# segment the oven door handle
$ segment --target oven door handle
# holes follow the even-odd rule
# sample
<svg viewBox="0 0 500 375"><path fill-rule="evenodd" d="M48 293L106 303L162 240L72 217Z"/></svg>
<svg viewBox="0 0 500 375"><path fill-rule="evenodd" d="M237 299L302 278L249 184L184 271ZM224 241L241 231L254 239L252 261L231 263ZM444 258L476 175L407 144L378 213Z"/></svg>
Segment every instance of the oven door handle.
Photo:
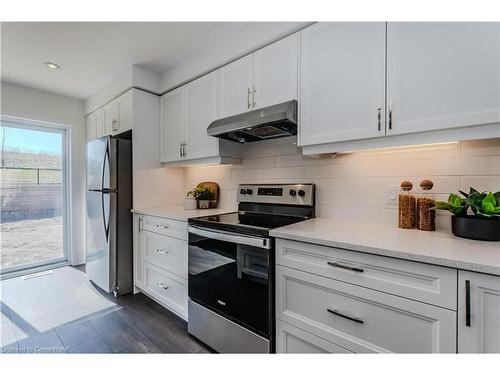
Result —
<svg viewBox="0 0 500 375"><path fill-rule="evenodd" d="M271 242L269 238L256 237L252 236L240 235L232 233L222 231L218 231L205 229L201 229L197 227L189 226L188 231L191 233L204 237L212 239L241 244L267 249L271 249Z"/></svg>

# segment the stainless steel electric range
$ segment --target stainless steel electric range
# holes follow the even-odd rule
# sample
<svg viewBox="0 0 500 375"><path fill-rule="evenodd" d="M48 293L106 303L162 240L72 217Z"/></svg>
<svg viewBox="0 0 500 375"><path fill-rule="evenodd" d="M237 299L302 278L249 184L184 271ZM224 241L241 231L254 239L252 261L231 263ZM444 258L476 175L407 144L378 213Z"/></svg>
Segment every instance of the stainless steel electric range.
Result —
<svg viewBox="0 0 500 375"><path fill-rule="evenodd" d="M189 219L188 327L188 332L220 353L267 353L274 352L274 336L275 260L274 241L269 234L269 230L312 218L315 211L315 184L245 184L238 187L238 212Z"/></svg>

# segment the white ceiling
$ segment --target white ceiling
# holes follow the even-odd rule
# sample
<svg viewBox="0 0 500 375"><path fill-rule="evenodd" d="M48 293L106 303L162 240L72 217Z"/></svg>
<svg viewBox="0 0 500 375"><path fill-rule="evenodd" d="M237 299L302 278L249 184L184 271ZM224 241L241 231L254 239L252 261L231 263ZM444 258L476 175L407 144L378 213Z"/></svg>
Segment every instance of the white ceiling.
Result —
<svg viewBox="0 0 500 375"><path fill-rule="evenodd" d="M98 90L118 74L135 64L158 73L164 72L170 67L198 40L228 23L176 22L155 23L129 22L77 23L52 23L1 23L1 79L10 82L82 99L86 98ZM46 61L55 62L63 67L59 70L50 70L42 64Z"/></svg>

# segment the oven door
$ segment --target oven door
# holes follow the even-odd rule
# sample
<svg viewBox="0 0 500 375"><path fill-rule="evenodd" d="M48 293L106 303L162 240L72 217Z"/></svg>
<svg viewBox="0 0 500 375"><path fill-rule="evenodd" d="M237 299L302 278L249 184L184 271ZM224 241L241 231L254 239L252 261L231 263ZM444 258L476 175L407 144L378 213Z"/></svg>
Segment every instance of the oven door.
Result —
<svg viewBox="0 0 500 375"><path fill-rule="evenodd" d="M273 310L274 262L271 239L191 226L189 226L189 258L188 293L191 300L256 333L268 339L271 338L272 331L271 327Z"/></svg>

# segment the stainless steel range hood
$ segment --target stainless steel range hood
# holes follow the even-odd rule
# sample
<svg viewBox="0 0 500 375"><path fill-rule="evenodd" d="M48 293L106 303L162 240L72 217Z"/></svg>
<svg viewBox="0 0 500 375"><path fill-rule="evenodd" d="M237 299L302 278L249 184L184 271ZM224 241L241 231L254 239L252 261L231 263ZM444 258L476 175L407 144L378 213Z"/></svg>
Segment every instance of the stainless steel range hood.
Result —
<svg viewBox="0 0 500 375"><path fill-rule="evenodd" d="M292 100L286 102L260 109L217 120L213 122L208 126L207 131L208 135L217 137L241 143L246 143L295 135L297 134L297 100Z"/></svg>

